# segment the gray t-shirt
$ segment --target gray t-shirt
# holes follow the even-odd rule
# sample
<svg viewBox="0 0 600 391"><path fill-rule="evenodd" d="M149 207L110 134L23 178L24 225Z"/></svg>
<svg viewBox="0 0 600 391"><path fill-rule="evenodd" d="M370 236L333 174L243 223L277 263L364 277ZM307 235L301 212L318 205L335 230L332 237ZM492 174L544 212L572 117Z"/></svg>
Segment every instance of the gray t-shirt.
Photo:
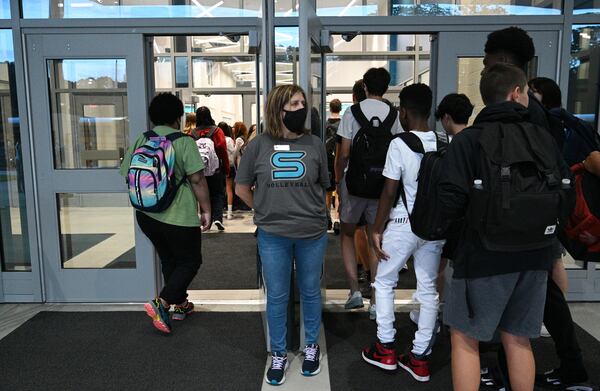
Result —
<svg viewBox="0 0 600 391"><path fill-rule="evenodd" d="M255 185L254 194L254 222L260 228L270 233L295 239L317 239L327 231L325 196L329 183L326 152L323 142L317 136L305 135L295 140L287 139L275 139L267 133L259 135L250 143L242 157L235 179L236 183L246 185Z"/></svg>

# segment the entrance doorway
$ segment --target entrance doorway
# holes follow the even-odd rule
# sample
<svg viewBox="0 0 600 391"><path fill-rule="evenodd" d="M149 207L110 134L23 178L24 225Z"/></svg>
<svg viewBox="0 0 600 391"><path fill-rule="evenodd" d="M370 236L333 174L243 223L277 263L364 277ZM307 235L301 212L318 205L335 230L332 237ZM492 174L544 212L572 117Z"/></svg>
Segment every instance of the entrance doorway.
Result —
<svg viewBox="0 0 600 391"><path fill-rule="evenodd" d="M249 136L247 131L258 122L259 115L257 103L260 92L258 86L260 66L257 60L255 43L251 35L237 34L222 34L218 35L185 35L148 37L152 47L154 93L170 92L178 96L184 103L186 116L191 115L200 107L208 108L215 123L221 127L233 147L230 157L231 173L236 172L239 148L235 148L237 138L241 139L238 143L246 142ZM195 300L223 298L223 290L237 290L240 298L256 298L256 293L245 292L258 289L257 278L256 242L254 235L255 227L251 210L232 193L230 214L228 208L227 190L224 182L223 222L224 230L219 230L215 224L202 237L203 265L189 287L191 298ZM244 125L246 133L233 134L236 122ZM233 176L229 182L233 186Z"/></svg>

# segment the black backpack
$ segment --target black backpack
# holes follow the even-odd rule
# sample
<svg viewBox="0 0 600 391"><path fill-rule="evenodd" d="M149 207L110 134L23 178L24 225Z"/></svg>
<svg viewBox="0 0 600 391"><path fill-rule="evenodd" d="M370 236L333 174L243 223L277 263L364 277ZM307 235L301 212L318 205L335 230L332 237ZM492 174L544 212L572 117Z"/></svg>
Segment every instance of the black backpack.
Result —
<svg viewBox="0 0 600 391"><path fill-rule="evenodd" d="M444 142L436 135L436 151L425 152L422 142L418 136L411 132L404 132L395 136L401 138L412 151L423 154L417 179L418 183L416 196L412 211L413 212L409 212L403 183L399 183L395 206L401 198L409 216L412 232L422 239L430 241L444 239L447 228L447 224L443 221L441 204L438 201L438 188L437 184L439 183L443 165L443 160L448 144Z"/></svg>
<svg viewBox="0 0 600 391"><path fill-rule="evenodd" d="M393 137L391 130L399 113L392 107L383 122L377 116L367 119L361 109L360 104L356 104L351 107L352 114L361 127L354 138L352 144L348 168L346 175L346 185L350 194L359 197L373 199L378 199L383 189L384 181L383 172L388 148Z"/></svg>
<svg viewBox="0 0 600 391"><path fill-rule="evenodd" d="M582 161L593 151L600 150L600 138L598 134L590 124L580 119L563 109L553 109L549 112L562 122L565 132L565 142L563 148L563 156L569 166L571 166Z"/></svg>
<svg viewBox="0 0 600 391"><path fill-rule="evenodd" d="M564 184L560 168L560 154L552 137L546 130L529 122L511 123L494 122L477 124L482 130L479 140L480 152L476 178L481 180L480 186L472 186L466 218L467 223L478 235L487 250L512 252L538 249L550 246L558 230L557 225L565 223L573 207L574 193L570 185Z"/></svg>

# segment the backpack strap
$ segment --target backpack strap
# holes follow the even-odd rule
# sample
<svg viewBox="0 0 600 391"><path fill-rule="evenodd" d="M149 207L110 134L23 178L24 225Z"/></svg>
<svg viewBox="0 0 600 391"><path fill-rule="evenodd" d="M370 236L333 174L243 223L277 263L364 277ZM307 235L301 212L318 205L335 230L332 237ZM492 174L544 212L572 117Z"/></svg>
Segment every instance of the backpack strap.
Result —
<svg viewBox="0 0 600 391"><path fill-rule="evenodd" d="M398 112L394 107L390 106L389 107L389 112L382 125L381 126L385 129L391 129L398 116Z"/></svg>
<svg viewBox="0 0 600 391"><path fill-rule="evenodd" d="M425 152L422 142L418 136L411 132L402 132L395 135L394 138L399 138L414 152L424 154ZM410 214L407 203L406 196L402 179L401 178L395 199L394 204L396 206L401 198L408 214L410 219Z"/></svg>
<svg viewBox="0 0 600 391"><path fill-rule="evenodd" d="M144 133L144 137L147 139L153 138L160 137L157 133L152 130L150 130Z"/></svg>
<svg viewBox="0 0 600 391"><path fill-rule="evenodd" d="M173 143L176 140L183 137L192 137L182 132L174 132L167 135L166 136L167 139Z"/></svg>
<svg viewBox="0 0 600 391"><path fill-rule="evenodd" d="M355 104L351 106L351 111L354 117L359 124L361 128L365 127L370 126L370 121L366 117L360 107L360 102Z"/></svg>
<svg viewBox="0 0 600 391"><path fill-rule="evenodd" d="M424 154L425 152L423 144L421 140L418 136L411 132L402 132L395 135L394 138L399 138L414 152Z"/></svg>
<svg viewBox="0 0 600 391"><path fill-rule="evenodd" d="M213 125L212 124L211 129L204 137L208 138L212 138L212 137L217 130L218 129L220 129L217 126Z"/></svg>

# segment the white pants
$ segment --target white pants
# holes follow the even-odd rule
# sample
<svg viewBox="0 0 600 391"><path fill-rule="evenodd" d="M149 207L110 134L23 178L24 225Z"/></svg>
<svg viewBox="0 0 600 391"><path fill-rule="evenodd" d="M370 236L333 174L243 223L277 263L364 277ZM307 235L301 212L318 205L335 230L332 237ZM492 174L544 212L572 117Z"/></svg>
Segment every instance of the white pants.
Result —
<svg viewBox="0 0 600 391"><path fill-rule="evenodd" d="M397 284L400 269L405 265L410 256L414 254L414 264L417 283L417 289L412 299L420 303L420 311L418 329L414 336L412 352L417 355L426 354L432 337L438 314L439 298L436 288L436 283L442 249L445 241L425 241L414 235L407 224L398 224L390 223L383 234L383 249L390 257L387 261L380 259L374 284L376 296L377 327L377 335L381 343L388 343L394 341L396 331L394 327L394 289Z"/></svg>

